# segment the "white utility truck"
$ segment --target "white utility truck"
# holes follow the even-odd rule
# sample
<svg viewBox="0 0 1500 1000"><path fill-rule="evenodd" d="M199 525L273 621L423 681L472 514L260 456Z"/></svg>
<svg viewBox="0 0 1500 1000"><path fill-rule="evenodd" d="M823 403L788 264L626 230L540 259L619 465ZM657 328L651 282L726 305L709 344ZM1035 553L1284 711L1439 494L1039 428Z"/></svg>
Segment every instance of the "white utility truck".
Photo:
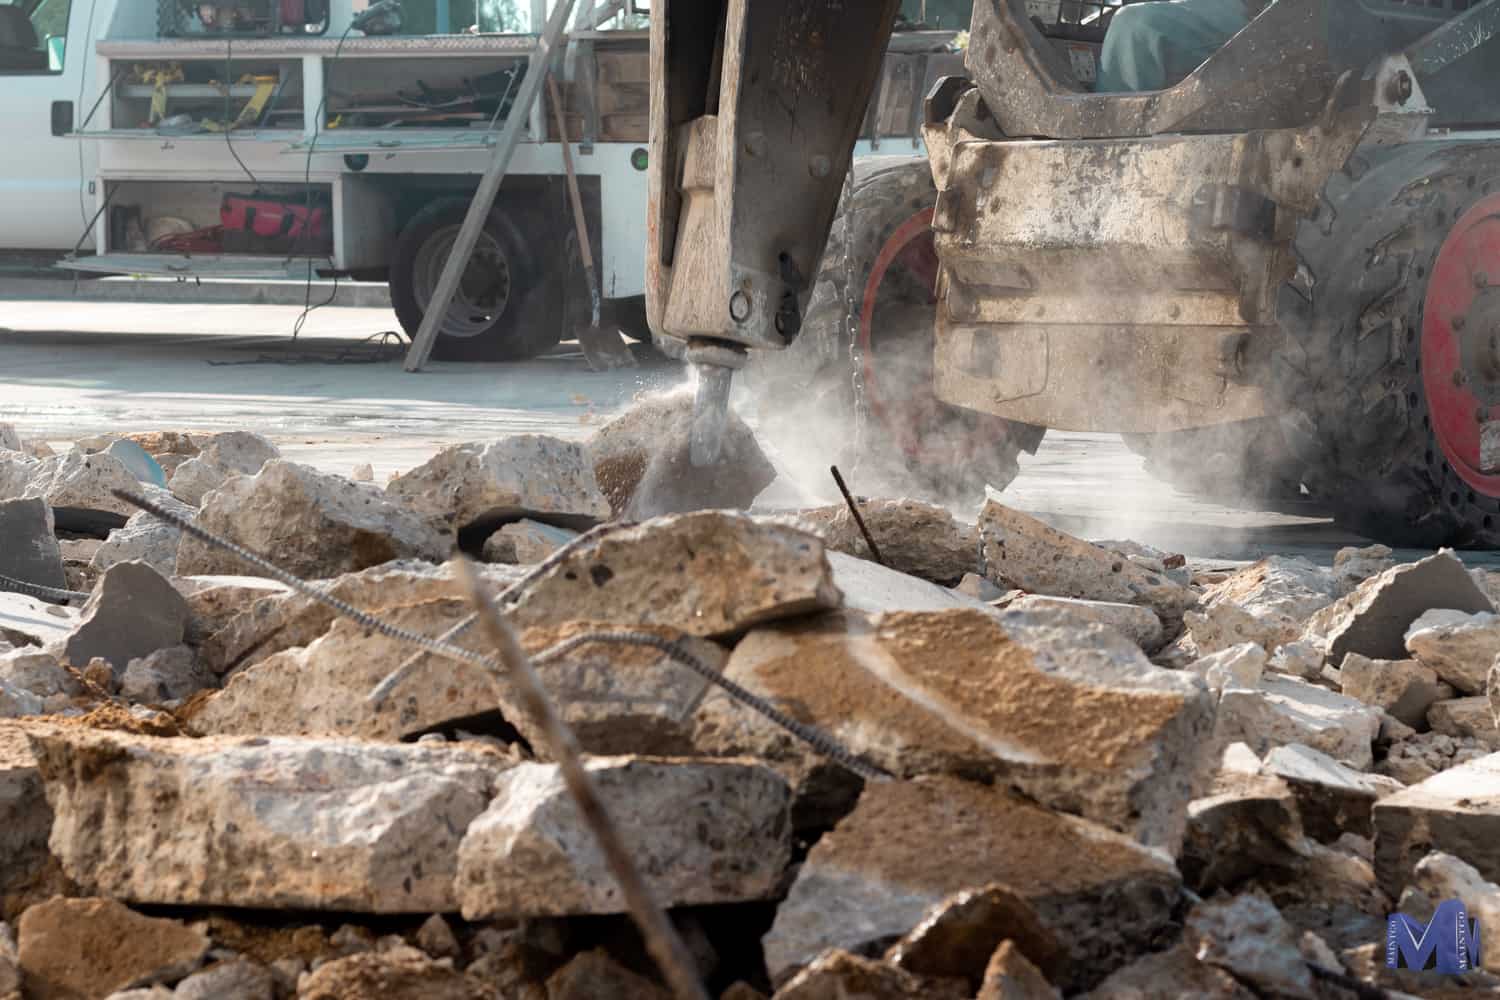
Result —
<svg viewBox="0 0 1500 1000"><path fill-rule="evenodd" d="M553 2L546 0L405 0L370 8L361 0L0 0L0 250L54 251L76 271L197 278L302 279L310 274L389 282L392 303L407 334L415 336L482 172L490 160ZM553 347L588 313L589 298L562 145L567 140L606 316L629 333L644 337L649 49L643 0L580 1L550 71L554 83L532 107L483 232L441 326L432 356L450 359L515 359ZM928 85L960 64L953 30L898 33L858 152L920 154L920 103Z"/></svg>

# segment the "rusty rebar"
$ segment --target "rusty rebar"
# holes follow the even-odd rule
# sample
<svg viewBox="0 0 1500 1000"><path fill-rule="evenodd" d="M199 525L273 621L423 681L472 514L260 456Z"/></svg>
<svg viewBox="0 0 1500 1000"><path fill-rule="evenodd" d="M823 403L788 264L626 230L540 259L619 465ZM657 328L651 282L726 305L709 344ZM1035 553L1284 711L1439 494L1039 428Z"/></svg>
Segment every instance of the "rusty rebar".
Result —
<svg viewBox="0 0 1500 1000"><path fill-rule="evenodd" d="M836 465L830 467L831 474L842 495L851 514L864 538L874 560L882 566L887 565L864 520L853 497Z"/></svg>
<svg viewBox="0 0 1500 1000"><path fill-rule="evenodd" d="M495 650L523 710L530 714L543 736L583 820L595 838L618 885L647 948L678 1000L708 1000L708 996L695 971L692 957L643 879L582 761L581 753L572 731L555 710L517 636L515 629L502 617L468 558L460 556L452 561L456 574L466 589L482 631ZM490 673L504 703L505 685L492 668Z"/></svg>

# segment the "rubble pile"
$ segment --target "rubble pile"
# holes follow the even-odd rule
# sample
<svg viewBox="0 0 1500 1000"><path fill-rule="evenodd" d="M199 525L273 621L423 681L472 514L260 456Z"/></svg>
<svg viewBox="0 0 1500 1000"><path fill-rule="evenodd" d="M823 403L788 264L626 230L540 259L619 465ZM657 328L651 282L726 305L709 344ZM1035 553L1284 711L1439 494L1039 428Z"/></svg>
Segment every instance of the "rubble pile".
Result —
<svg viewBox="0 0 1500 1000"><path fill-rule="evenodd" d="M731 427L733 469L694 469L685 460L684 399L654 400L579 445L533 434L456 446L382 487L287 462L263 437L162 432L91 440L49 457L0 424L0 616L0 998L582 1000L671 996L545 735L512 678L411 645L403 630L488 653L448 557L468 551L584 756L585 768L648 890L667 912L710 996L727 1000L1110 997L1334 997L1426 993L1425 974L1385 967L1385 917L1398 909L1421 919L1455 896L1488 928L1500 921L1500 626L1488 578L1445 551L1403 564L1381 547L1341 552L1332 570L1277 555L1248 566L1202 565L1130 542L1082 540L991 500L973 523L911 499L859 502L883 566L846 508L746 513L769 475L748 428ZM355 620L116 496L124 488L262 554L381 623ZM1477 969L1442 981L1444 990L1500 989L1500 947L1490 944Z"/></svg>

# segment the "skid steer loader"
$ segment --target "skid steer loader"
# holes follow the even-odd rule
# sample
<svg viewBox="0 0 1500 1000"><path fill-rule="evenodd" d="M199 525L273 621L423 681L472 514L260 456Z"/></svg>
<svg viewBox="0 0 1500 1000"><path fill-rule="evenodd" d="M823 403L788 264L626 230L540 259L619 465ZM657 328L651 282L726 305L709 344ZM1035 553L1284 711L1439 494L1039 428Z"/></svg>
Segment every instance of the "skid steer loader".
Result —
<svg viewBox="0 0 1500 1000"><path fill-rule="evenodd" d="M659 0L653 7L648 313L653 331L699 368L694 460L713 460L735 369L762 404L832 462L863 427L862 451L895 458L911 483L977 496L982 483L1002 488L1048 428L1120 433L1161 473L1189 488L1217 483L1243 495L1310 494L1348 526L1389 543L1488 546L1500 541L1500 87L1500 0L1275 0L1183 81L1155 93L1091 93L1092 57L1116 7L1099 3L975 0L963 78L943 78L925 99L926 164L871 165L850 179L849 154L897 7L895 0Z"/></svg>

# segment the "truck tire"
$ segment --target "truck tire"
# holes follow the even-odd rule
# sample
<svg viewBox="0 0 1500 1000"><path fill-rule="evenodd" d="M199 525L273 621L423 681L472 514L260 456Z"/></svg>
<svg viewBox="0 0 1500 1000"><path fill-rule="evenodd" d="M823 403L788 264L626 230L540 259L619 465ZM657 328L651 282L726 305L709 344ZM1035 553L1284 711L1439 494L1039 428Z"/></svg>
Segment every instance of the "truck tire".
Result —
<svg viewBox="0 0 1500 1000"><path fill-rule="evenodd" d="M1121 434L1122 440L1130 450L1146 459L1145 468L1150 475L1193 497L1232 506L1253 506L1268 509L1294 508L1305 513L1307 498L1302 495L1302 470L1296 454L1287 442L1279 420L1269 417L1156 434Z"/></svg>
<svg viewBox="0 0 1500 1000"><path fill-rule="evenodd" d="M1388 151L1359 152L1326 185L1317 212L1299 224L1295 242L1297 272L1281 291L1277 312L1285 343L1275 356L1271 385L1303 430L1309 487L1345 526L1392 545L1493 547L1500 542L1500 475L1485 472L1479 449L1484 423L1500 428L1500 297L1500 143L1432 141L1408 144Z"/></svg>
<svg viewBox="0 0 1500 1000"><path fill-rule="evenodd" d="M562 307L565 277L548 257L530 254L520 231L498 204L487 220L431 353L434 360L469 361L505 361L531 358L556 345L562 337ZM389 283L393 308L408 337L415 337L470 202L451 198L433 202L414 215L399 235L391 262Z"/></svg>
<svg viewBox="0 0 1500 1000"><path fill-rule="evenodd" d="M1044 431L942 403L931 390L937 262L929 226L937 194L926 159L884 157L857 161L851 190L840 205L797 339L786 350L754 352L741 382L753 393L761 430L796 480L826 482L830 465L839 464L859 492L921 496L942 503L971 504L983 499L985 484L1001 490L1016 476L1020 451L1035 452Z"/></svg>

